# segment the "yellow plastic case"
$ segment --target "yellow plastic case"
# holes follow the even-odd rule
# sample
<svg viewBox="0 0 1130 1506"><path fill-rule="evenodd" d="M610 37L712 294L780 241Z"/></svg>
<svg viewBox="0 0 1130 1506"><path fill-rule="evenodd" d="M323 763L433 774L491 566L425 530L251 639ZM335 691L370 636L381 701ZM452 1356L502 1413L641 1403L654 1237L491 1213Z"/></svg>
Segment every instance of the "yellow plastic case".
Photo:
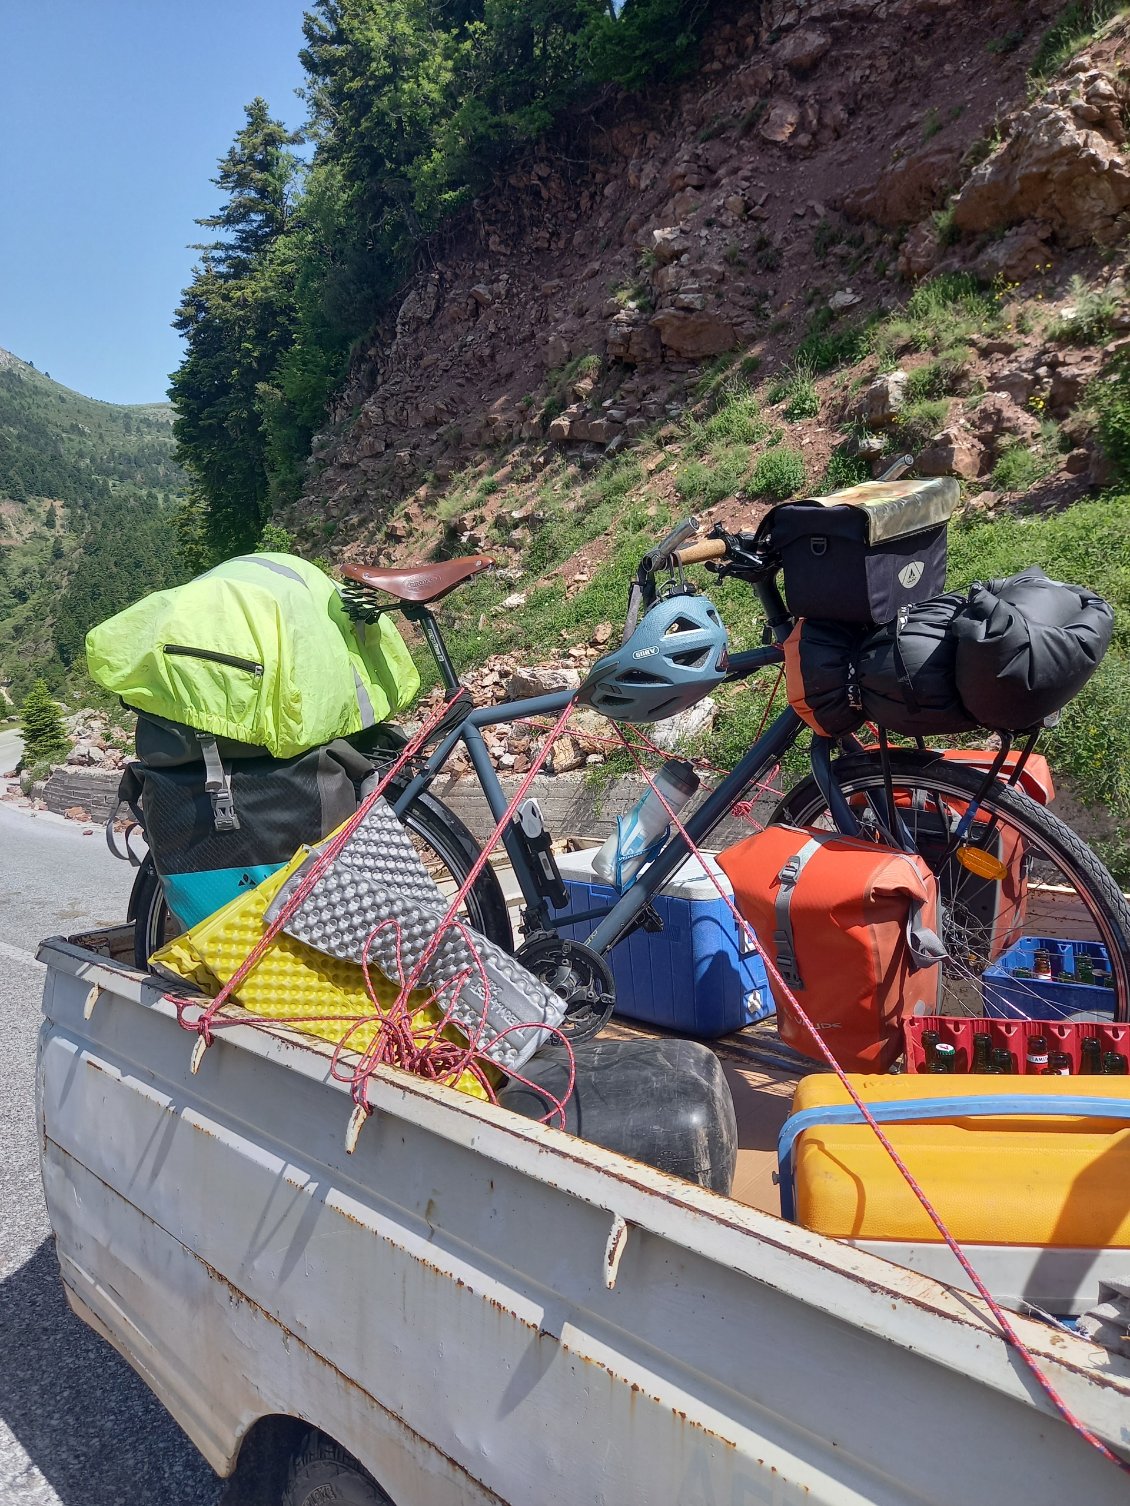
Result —
<svg viewBox="0 0 1130 1506"><path fill-rule="evenodd" d="M939 1076L854 1076L849 1080L876 1117L899 1116L907 1103L937 1102L945 1118L883 1123L884 1131L958 1241L992 1246L1124 1250L1130 1246L1130 1077ZM835 1113L854 1114L851 1100L836 1076L819 1073L800 1083L781 1145L795 1134L791 1155L782 1154L782 1211L810 1230L866 1244L941 1244L937 1230L868 1124L827 1122ZM1078 1112L1080 1099L1110 1106L1111 1117ZM1018 1106L1017 1112L993 1112L994 1100ZM790 1158L795 1186L795 1210L790 1209ZM1028 1098L1033 1112L1022 1112Z"/></svg>
<svg viewBox="0 0 1130 1506"><path fill-rule="evenodd" d="M251 1015L278 1022L360 1053L371 1044L378 1027L360 966L330 957L281 933L239 988L234 1000ZM167 971L194 984L213 998L232 976L263 935L265 911L281 887L307 857L310 849L304 848L284 867L157 951L150 961ZM443 1011L429 1001L428 991L416 991L410 996L415 1013L413 1035L420 1044L432 1039ZM383 1013L398 996L399 988L370 966L373 989ZM481 1099L486 1096L480 1083L466 1071L453 1086ZM503 1075L489 1063L479 1062L493 1082L500 1082ZM447 1026L444 1037L458 1042L464 1039L454 1026Z"/></svg>

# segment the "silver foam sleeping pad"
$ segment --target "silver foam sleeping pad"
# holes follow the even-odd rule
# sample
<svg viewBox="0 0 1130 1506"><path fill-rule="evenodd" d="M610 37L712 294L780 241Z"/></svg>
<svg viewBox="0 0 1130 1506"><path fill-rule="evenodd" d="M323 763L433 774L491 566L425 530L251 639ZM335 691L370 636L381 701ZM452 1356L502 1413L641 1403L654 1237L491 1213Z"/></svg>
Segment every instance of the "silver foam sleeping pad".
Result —
<svg viewBox="0 0 1130 1506"><path fill-rule="evenodd" d="M390 980L400 985L413 972L439 928L450 903L427 872L409 836L383 798L373 806L331 866L283 927L286 934L325 954L360 964L366 956ZM434 991L466 972L467 980L443 995L441 1002L457 1025L483 1043L480 1051L506 1070L517 1070L548 1038L548 1030L564 1018L565 1002L495 944L474 932L474 947L454 925L443 936L422 973L419 984ZM269 923L282 911L327 843L315 848L278 893L266 914ZM375 926L392 919L398 926L387 925L369 940ZM484 1019L483 971L489 983ZM526 1027L495 1040L508 1026Z"/></svg>

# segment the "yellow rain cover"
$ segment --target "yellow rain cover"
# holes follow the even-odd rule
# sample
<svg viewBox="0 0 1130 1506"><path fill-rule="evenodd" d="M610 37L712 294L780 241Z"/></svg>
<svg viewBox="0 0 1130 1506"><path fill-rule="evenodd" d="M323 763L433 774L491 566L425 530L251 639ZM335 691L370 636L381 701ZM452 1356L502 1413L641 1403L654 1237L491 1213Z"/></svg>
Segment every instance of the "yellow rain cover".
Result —
<svg viewBox="0 0 1130 1506"><path fill-rule="evenodd" d="M360 965L327 956L281 932L232 998L250 1014L288 1024L292 1028L361 1053L371 1044L378 1029ZM284 867L154 953L151 961L215 997L263 936L265 912L283 884L310 854L304 847ZM426 1004L429 992L417 989L409 998L414 1014L414 1037L422 1045L431 1039L443 1012L434 1004ZM400 990L371 965L370 976L382 1013L388 1011ZM471 1072L464 1072L452 1086L473 1096L485 1099L484 1089ZM444 1039L462 1043L466 1038L451 1024L443 1031ZM493 1084L502 1081L502 1073L487 1063L479 1061Z"/></svg>

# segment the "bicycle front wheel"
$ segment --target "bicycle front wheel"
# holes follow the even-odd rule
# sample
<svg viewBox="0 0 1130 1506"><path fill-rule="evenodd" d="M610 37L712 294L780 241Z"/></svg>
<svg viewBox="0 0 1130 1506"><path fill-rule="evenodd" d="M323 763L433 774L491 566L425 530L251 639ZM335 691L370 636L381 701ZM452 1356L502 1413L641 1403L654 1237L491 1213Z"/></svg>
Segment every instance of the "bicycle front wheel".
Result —
<svg viewBox="0 0 1130 1506"><path fill-rule="evenodd" d="M1031 960L1017 947L1023 938L1056 938L1087 945L1057 949L1053 962L1067 969L1067 983L1083 955L1100 975L1108 968L1115 1022L1130 1020L1130 906L1099 858L1057 817L1017 789L996 783L981 802L972 826L955 851L954 831L983 783L983 776L939 758L894 751L890 758L896 809L902 824L938 880L941 936L949 956L942 969L940 1013L1041 1019L1111 1018L1110 994L1095 986L1049 989L1031 976ZM860 824L862 838L890 845L887 799L881 761L877 754L844 756L833 764L833 775ZM770 818L774 822L834 830L827 803L814 778L809 778L784 797Z"/></svg>

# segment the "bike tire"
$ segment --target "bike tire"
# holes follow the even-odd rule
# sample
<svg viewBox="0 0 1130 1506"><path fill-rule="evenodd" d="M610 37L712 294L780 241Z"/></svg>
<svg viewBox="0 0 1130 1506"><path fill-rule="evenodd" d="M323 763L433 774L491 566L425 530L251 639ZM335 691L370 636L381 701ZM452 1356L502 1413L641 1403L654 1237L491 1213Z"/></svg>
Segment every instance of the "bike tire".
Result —
<svg viewBox="0 0 1130 1506"><path fill-rule="evenodd" d="M426 867L443 892L453 894L464 883L482 850L464 823L438 798L425 790L401 817ZM136 877L127 917L134 923L135 966L145 971L152 953L181 930L165 903L164 891L150 855L146 857ZM467 896L464 914L471 927L507 952L513 952L513 933L502 887L489 863L479 874ZM391 804L408 781L394 781L388 792Z"/></svg>
<svg viewBox="0 0 1130 1506"><path fill-rule="evenodd" d="M1130 907L1111 875L1090 848L1057 816L1016 788L997 783L980 804L986 820L1007 823L1025 839L1029 861L1044 866L1054 863L1082 902L1108 955L1115 994L1113 1020L1123 1023L1130 1019ZM938 757L895 751L891 755L891 773L895 791L934 797L940 802L967 802L979 792L984 776ZM845 755L832 764L833 775L847 799L872 794L883 801L884 779L879 754ZM807 777L781 800L770 818L771 823L808 827L829 819L827 803L814 778ZM957 932L961 924L959 906L953 905L949 921Z"/></svg>

